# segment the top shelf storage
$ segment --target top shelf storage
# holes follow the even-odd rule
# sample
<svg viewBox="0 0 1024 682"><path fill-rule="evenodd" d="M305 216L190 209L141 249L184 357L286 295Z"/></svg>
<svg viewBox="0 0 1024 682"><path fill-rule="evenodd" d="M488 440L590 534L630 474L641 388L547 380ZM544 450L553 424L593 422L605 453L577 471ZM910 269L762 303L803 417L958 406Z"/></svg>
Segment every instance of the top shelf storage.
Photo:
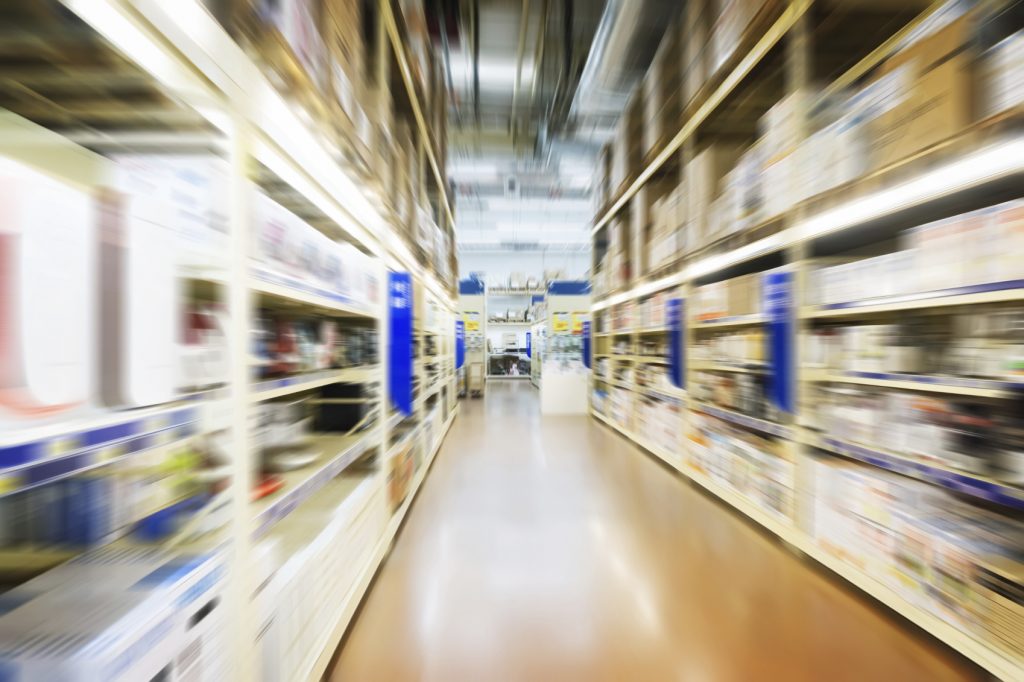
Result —
<svg viewBox="0 0 1024 682"><path fill-rule="evenodd" d="M682 40L685 52L720 55L723 23L740 22L731 56L712 59L719 67L699 73L700 59L679 62L687 104L667 119L647 90L639 90L626 117L643 118L639 123L623 124L618 133L675 122L675 136L646 135L664 145L621 174L626 179L617 185L607 179L613 167L606 158L598 184L606 193L594 222L596 290L628 299L642 294L669 271L679 273L664 286L705 278L745 263L797 248L838 249L848 240L921 224L1013 197L1013 184L1022 174L1021 95L1013 89L1010 56L1020 40L1003 18L961 2L892 4L796 0L785 3L729 3L710 34L697 28L710 22L697 8L686 14L682 38L670 30L665 40ZM647 79L663 77L657 60ZM636 148L624 157L635 161L643 156ZM692 5L712 13L711 2ZM614 158L621 150L614 145L607 153Z"/></svg>

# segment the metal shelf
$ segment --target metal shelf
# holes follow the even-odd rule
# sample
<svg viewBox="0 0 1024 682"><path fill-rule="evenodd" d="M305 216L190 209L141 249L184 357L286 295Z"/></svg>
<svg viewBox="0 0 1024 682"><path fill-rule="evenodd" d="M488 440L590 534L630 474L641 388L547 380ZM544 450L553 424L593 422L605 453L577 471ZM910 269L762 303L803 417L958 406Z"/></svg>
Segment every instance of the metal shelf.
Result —
<svg viewBox="0 0 1024 682"><path fill-rule="evenodd" d="M719 329L736 328L761 325L765 323L766 319L764 315L760 313L754 314L726 317L710 320L695 322L692 326L695 330L712 329Z"/></svg>
<svg viewBox="0 0 1024 682"><path fill-rule="evenodd" d="M359 459L379 442L380 433L375 429L370 431L349 436L339 435L314 436L310 438L311 445L323 452L317 463L305 468L280 475L285 483L282 490L253 504L254 538L259 538L266 534L271 528L343 471Z"/></svg>
<svg viewBox="0 0 1024 682"><path fill-rule="evenodd" d="M1024 381L1016 382L958 377L857 371L810 373L805 377L805 381L825 383L839 383L874 386L894 389L998 399L1011 397L1024 389Z"/></svg>
<svg viewBox="0 0 1024 682"><path fill-rule="evenodd" d="M1024 510L1024 487L934 464L926 463L904 456L824 436L815 436L808 439L808 444L813 447L831 452L889 471L932 483L954 492L960 493L1019 510Z"/></svg>
<svg viewBox="0 0 1024 682"><path fill-rule="evenodd" d="M818 307L807 307L801 310L801 317L807 319L816 319L853 318L887 314L900 311L963 306L995 303L1024 301L1024 279L976 285L914 294L867 299Z"/></svg>
<svg viewBox="0 0 1024 682"><path fill-rule="evenodd" d="M787 426L747 416L737 412L718 407L696 400L690 400L691 406L695 410L730 423L763 433L784 438L792 438L793 430Z"/></svg>
<svg viewBox="0 0 1024 682"><path fill-rule="evenodd" d="M255 293L297 306L307 306L341 316L353 316L371 318L379 318L379 312L369 305L363 304L343 295L312 287L301 280L281 275L262 269L253 268L253 277L249 284L250 289Z"/></svg>
<svg viewBox="0 0 1024 682"><path fill-rule="evenodd" d="M189 438L200 431L200 407L176 405L109 415L79 422L68 422L24 433L16 443L0 446L0 497L50 483L100 467L116 463L134 455Z"/></svg>
<svg viewBox="0 0 1024 682"><path fill-rule="evenodd" d="M334 370L329 370L262 381L253 384L250 402L260 402L292 394L311 390L335 383L362 383L374 381L380 376L380 369L378 365Z"/></svg>

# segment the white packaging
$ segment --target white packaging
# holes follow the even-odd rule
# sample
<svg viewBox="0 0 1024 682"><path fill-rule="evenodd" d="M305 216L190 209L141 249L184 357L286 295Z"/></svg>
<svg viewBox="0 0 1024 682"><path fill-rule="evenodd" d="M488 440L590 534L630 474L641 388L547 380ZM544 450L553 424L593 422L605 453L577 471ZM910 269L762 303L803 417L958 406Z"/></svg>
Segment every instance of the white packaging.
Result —
<svg viewBox="0 0 1024 682"><path fill-rule="evenodd" d="M180 239L171 223L175 212L165 187L159 185L167 174L147 170L150 160L127 157L118 164L114 191L105 203L101 226L100 270L101 366L101 394L106 405L135 407L158 404L174 399L180 371L178 342L182 336L181 284L176 269ZM136 167L134 161L140 161L142 168Z"/></svg>
<svg viewBox="0 0 1024 682"><path fill-rule="evenodd" d="M0 665L9 680L109 681L114 682L159 679L211 682L225 678L225 610L222 602L224 567L220 557L172 555L158 550L100 550L75 559L7 593L5 603L7 610L0 618Z"/></svg>
<svg viewBox="0 0 1024 682"><path fill-rule="evenodd" d="M91 392L95 366L93 341L96 317L96 209L90 196L18 162L0 158L0 299L6 303L0 309L0 390L0 403L19 412L39 415L62 410L87 400Z"/></svg>
<svg viewBox="0 0 1024 682"><path fill-rule="evenodd" d="M984 111L986 116L992 116L1024 104L1024 32L1018 31L993 47L983 58Z"/></svg>

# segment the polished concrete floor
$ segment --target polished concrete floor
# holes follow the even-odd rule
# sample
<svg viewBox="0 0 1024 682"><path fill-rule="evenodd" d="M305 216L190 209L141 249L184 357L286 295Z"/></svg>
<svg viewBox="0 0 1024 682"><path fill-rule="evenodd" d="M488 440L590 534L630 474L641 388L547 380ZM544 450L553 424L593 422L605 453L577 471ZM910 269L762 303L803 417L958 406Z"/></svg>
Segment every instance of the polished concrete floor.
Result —
<svg viewBox="0 0 1024 682"><path fill-rule="evenodd" d="M690 680L705 682L767 680L955 680L983 678L974 667L809 562L800 559L608 429L585 417L540 417L536 390L527 382L490 382L485 400L466 401L394 546L337 656L331 679L362 682L415 680L444 682Z"/></svg>

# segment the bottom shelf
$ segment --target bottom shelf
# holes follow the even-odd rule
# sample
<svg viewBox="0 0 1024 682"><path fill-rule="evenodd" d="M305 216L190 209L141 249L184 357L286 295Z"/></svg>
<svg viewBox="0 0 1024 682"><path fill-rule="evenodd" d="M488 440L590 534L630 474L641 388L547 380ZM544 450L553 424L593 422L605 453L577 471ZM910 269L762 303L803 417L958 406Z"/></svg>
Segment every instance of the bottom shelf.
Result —
<svg viewBox="0 0 1024 682"><path fill-rule="evenodd" d="M307 679L320 680L326 673L331 660L345 633L375 574L390 550L392 542L420 488L458 412L457 405L444 424L428 457L414 477L410 491L403 503L396 511L387 526L385 533L380 539L368 561L346 598L338 620L331 630L324 646L314 663Z"/></svg>
<svg viewBox="0 0 1024 682"><path fill-rule="evenodd" d="M670 456L658 449L653 449L599 413L591 411L594 416L628 439L640 449L647 451L663 460L677 471L787 543L927 632L931 635L1000 678L1007 680L1024 680L1024 661L974 637L910 602L887 586L819 546L812 537L794 526L784 523L770 515L740 495L717 484L705 476L685 466L681 460Z"/></svg>

